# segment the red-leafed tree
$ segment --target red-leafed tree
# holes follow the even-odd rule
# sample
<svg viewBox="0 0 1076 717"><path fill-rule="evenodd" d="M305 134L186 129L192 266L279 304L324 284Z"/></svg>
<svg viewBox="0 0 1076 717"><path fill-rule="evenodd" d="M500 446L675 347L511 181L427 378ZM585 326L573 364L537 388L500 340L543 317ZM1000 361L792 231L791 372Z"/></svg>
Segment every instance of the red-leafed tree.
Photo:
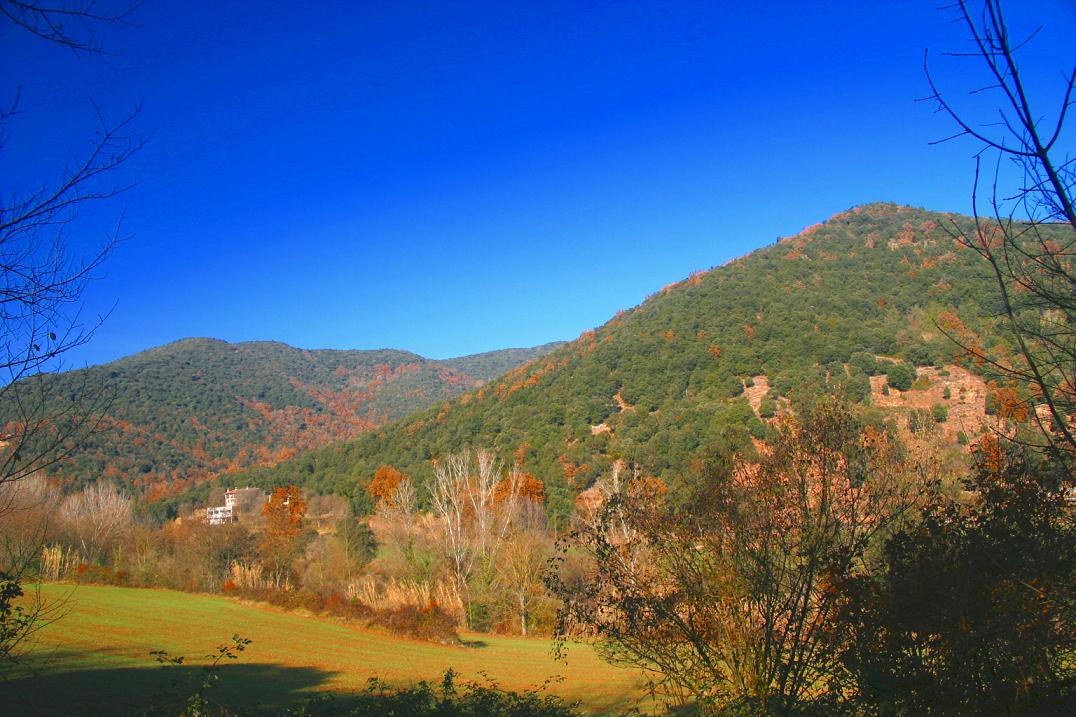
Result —
<svg viewBox="0 0 1076 717"><path fill-rule="evenodd" d="M378 506L393 507L396 493L401 483L408 480L406 474L389 465L382 465L375 473L373 478L367 489L370 495Z"/></svg>
<svg viewBox="0 0 1076 717"><path fill-rule="evenodd" d="M302 548L303 522L306 512L306 503L301 490L296 486L275 488L263 508L263 532L259 547L262 561L272 577L274 586L278 589L285 589L289 586L290 567Z"/></svg>

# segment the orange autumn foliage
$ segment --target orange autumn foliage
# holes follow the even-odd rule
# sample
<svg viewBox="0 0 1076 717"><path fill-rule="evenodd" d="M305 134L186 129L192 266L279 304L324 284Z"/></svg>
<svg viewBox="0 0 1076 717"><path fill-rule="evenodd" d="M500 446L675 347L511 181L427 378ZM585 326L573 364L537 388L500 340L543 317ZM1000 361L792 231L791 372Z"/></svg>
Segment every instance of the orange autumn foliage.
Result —
<svg viewBox="0 0 1076 717"><path fill-rule="evenodd" d="M1019 422L1027 421L1028 416L1028 404L1020 397L1016 388L1012 386L995 386L992 393L996 408L999 417Z"/></svg>
<svg viewBox="0 0 1076 717"><path fill-rule="evenodd" d="M497 483L494 493L494 502L501 505L508 498L514 489L517 497L520 501L527 501L539 506L545 503L545 492L544 483L532 474L522 472L514 477L515 484L513 487L513 478L507 478Z"/></svg>
<svg viewBox="0 0 1076 717"><path fill-rule="evenodd" d="M391 507L398 485L409 478L403 473L390 465L382 465L375 473L373 479L368 487L368 491L372 498L380 505Z"/></svg>
<svg viewBox="0 0 1076 717"><path fill-rule="evenodd" d="M306 502L299 487L294 485L275 488L263 507L262 513L266 520L266 531L290 534L296 534L306 513Z"/></svg>

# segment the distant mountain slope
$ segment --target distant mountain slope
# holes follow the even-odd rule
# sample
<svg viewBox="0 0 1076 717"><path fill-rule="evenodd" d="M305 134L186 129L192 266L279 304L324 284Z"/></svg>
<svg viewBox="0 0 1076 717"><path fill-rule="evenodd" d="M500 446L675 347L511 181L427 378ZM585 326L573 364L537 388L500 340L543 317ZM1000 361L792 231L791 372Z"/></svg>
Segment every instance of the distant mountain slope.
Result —
<svg viewBox="0 0 1076 717"><path fill-rule="evenodd" d="M934 326L939 315L979 332L990 350L1005 351L991 317L996 315L994 287L974 253L959 246L944 228L954 222L968 228L969 218L880 203L854 208L778 243L662 289L642 303L548 355L464 395L346 443L302 454L273 468L230 477L233 482L271 484L298 483L317 491L350 495L360 508L365 504L365 487L379 464L391 464L424 482L431 476L430 458L469 446L492 446L506 459L519 458L546 483L549 508L556 517L570 512L574 496L618 458L629 459L677 488L696 465L766 432L750 400L767 414L776 398L839 390L855 401L870 400L870 375L896 364L875 357L893 357L908 364L944 364L953 361L954 347ZM766 377L769 395L743 397L744 383L754 376Z"/></svg>
<svg viewBox="0 0 1076 717"><path fill-rule="evenodd" d="M68 459L51 468L49 473L77 483L101 477L114 478L159 494L170 484L195 481L217 473L258 465L270 465L305 450L356 437L363 432L479 386L501 368L505 370L543 352L542 348L492 352L440 362L399 350L302 350L277 342L229 343L214 339L196 338L182 340L104 365L38 379L47 385L53 412L74 396L97 396L94 407L84 411L100 418L100 430L81 441ZM479 376L471 376L464 368L473 366ZM9 406L1 415L15 415Z"/></svg>
<svg viewBox="0 0 1076 717"><path fill-rule="evenodd" d="M439 361L442 365L457 370L466 375L479 381L484 382L497 378L510 370L551 352L566 342L557 341L530 348L511 348L481 353Z"/></svg>

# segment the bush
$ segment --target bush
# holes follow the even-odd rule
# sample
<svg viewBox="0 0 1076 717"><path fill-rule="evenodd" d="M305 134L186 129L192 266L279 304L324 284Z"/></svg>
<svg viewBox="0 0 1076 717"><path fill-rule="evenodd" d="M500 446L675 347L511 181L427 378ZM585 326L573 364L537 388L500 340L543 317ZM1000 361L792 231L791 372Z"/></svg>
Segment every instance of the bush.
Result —
<svg viewBox="0 0 1076 717"><path fill-rule="evenodd" d="M937 404L932 407L931 411L934 421L938 423L943 423L947 420L949 411L948 407L943 404Z"/></svg>
<svg viewBox="0 0 1076 717"><path fill-rule="evenodd" d="M326 614L346 619L370 619L372 610L357 600L353 600L344 594L336 591L316 591L308 589L283 591L268 588L254 589L243 589L230 580L222 584L222 590L226 594L250 600L267 603L286 609L306 609L312 612Z"/></svg>
<svg viewBox="0 0 1076 717"><path fill-rule="evenodd" d="M436 688L426 681L402 689L394 688L377 678L371 679L365 692L352 699L339 701L332 695L320 695L295 708L285 711L285 715L296 717L379 717L383 715L404 715L420 717L576 717L581 714L578 710L578 703L568 702L559 697L543 693L544 687L517 692L503 689L491 679L485 683L468 682L459 687L455 683L455 671L445 671L440 687Z"/></svg>
<svg viewBox="0 0 1076 717"><path fill-rule="evenodd" d="M412 605L376 612L371 620L372 624L380 625L397 634L418 639L444 643L459 643L459 638L455 628L455 621L451 615L434 602L422 608Z"/></svg>
<svg viewBox="0 0 1076 717"><path fill-rule="evenodd" d="M879 373L876 359L872 354L865 352L857 352L852 354L849 360L849 364L854 368L869 376L875 375Z"/></svg>
<svg viewBox="0 0 1076 717"><path fill-rule="evenodd" d="M916 378L916 373L914 369L906 364L892 364L886 367L887 384L892 388L901 391L905 391L910 390Z"/></svg>
<svg viewBox="0 0 1076 717"><path fill-rule="evenodd" d="M884 568L848 580L838 588L844 595L838 619L848 632L842 661L858 684L859 715L1076 715L1076 668L1070 658L1076 648L1070 592L1076 578L1076 536L1064 493L1051 487L1067 477L1067 466L1027 454L1019 447L1006 447L991 436L994 446L967 483L980 496L976 502L941 501L889 538L882 552Z"/></svg>
<svg viewBox="0 0 1076 717"><path fill-rule="evenodd" d="M925 376L923 376L915 379L911 387L914 390L926 390L930 388L931 384L930 379Z"/></svg>
<svg viewBox="0 0 1076 717"><path fill-rule="evenodd" d="M773 398L767 397L760 402L759 413L762 418L767 419L773 418L776 414L777 407L776 402Z"/></svg>
<svg viewBox="0 0 1076 717"><path fill-rule="evenodd" d="M82 583L121 586L129 585L129 574L122 570L115 570L107 566L82 563L75 569L72 576L76 582Z"/></svg>
<svg viewBox="0 0 1076 717"><path fill-rule="evenodd" d="M932 412L924 409L915 409L910 412L909 417L909 428L913 433L918 434L928 433L934 429L935 421Z"/></svg>
<svg viewBox="0 0 1076 717"><path fill-rule="evenodd" d="M748 430L754 439L765 440L767 433L767 429L766 425L756 417L752 416L747 423Z"/></svg>
<svg viewBox="0 0 1076 717"><path fill-rule="evenodd" d="M935 353L929 347L919 345L908 348L905 353L907 360L917 366L929 366L937 363Z"/></svg>

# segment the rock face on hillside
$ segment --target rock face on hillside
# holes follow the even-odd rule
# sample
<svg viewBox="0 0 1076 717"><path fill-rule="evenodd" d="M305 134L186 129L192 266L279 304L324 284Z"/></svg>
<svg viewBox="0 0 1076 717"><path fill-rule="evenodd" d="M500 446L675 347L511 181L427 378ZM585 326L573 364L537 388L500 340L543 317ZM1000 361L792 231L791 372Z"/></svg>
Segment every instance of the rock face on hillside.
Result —
<svg viewBox="0 0 1076 717"><path fill-rule="evenodd" d="M50 415L70 406L73 396L87 401L73 410L92 417L99 428L78 443L70 458L48 469L51 475L73 484L102 477L115 480L155 498L217 474L278 463L304 451L353 438L393 420L478 387L497 374L551 350L555 345L490 353L438 362L409 352L393 350L356 351L304 350L276 342L229 343L213 339L196 338L179 341L101 366L45 377L25 385L21 393L46 389ZM17 431L17 409L10 403L0 406L10 432Z"/></svg>
<svg viewBox="0 0 1076 717"><path fill-rule="evenodd" d="M298 456L269 471L253 471L243 480L298 482L317 490L349 494L361 506L369 478L381 464L391 464L424 482L431 476L430 458L469 446L494 447L504 459L520 462L547 484L548 507L556 516L570 513L576 495L620 458L666 480L672 493L713 456L750 445L767 431L761 414L780 413L791 399L836 392L863 404L878 399L870 376L886 370L882 356L922 368L933 377L928 393L892 394L879 404L890 414L905 416L914 407L932 408L944 386L940 372L948 370L950 418L943 422L946 435L975 426L985 387L963 367L953 366L955 347L935 328L938 315L956 316L992 350L1005 352L1004 333L993 320L994 289L973 252L961 248L951 235L952 225L970 226L970 218L889 204L871 204L843 212L794 236L661 289L637 307L623 311L595 330L458 398L368 434L351 443Z"/></svg>

